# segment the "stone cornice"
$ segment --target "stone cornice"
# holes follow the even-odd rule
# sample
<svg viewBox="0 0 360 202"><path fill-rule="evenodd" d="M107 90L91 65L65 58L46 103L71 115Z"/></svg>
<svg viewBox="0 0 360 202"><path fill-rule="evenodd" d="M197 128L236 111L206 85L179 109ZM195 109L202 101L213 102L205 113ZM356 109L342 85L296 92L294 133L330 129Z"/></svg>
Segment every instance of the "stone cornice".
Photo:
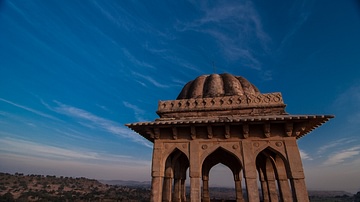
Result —
<svg viewBox="0 0 360 202"><path fill-rule="evenodd" d="M189 135L191 135L191 139L197 139L196 131L199 127L204 128L206 135L207 133L206 139L211 139L214 135L214 131L213 127L223 128L225 139L230 137L230 128L239 126L243 129L237 133L242 135L238 138L248 138L252 136L250 129L251 128L259 126L263 132L263 138L267 138L272 137L274 127L277 135L280 133L275 129L281 124L282 129L281 136L288 137L294 137L299 138L305 135L321 125L333 117L332 115L281 115L279 116L244 117L214 117L206 119L159 119L153 122L143 122L127 124L128 127L138 132L147 139L151 141L155 139L161 138L160 131L168 131L163 134L172 134L172 139L178 139L179 129L189 128Z"/></svg>
<svg viewBox="0 0 360 202"><path fill-rule="evenodd" d="M240 111L243 109L260 108L264 109L269 108L277 108L280 114L285 113L284 109L285 105L283 101L281 93L277 92L277 93L260 94L252 95L229 96L209 98L185 99L163 101L159 101L157 114L158 113L160 117L184 117L188 113L190 117L195 115L187 112L200 112L207 111L206 116L213 116L216 112L220 111L235 110L240 110L236 114L250 115L250 111ZM196 114L204 115L200 113Z"/></svg>

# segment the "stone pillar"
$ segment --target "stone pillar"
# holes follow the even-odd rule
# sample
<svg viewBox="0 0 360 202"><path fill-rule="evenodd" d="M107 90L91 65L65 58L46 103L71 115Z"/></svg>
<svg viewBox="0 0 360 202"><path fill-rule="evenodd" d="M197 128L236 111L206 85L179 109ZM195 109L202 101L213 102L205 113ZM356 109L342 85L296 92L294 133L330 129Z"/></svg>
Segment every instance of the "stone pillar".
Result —
<svg viewBox="0 0 360 202"><path fill-rule="evenodd" d="M270 201L273 202L278 202L278 194L276 186L275 176L274 169L273 165L271 161L273 161L268 157L267 156L266 163L266 179L269 193Z"/></svg>
<svg viewBox="0 0 360 202"><path fill-rule="evenodd" d="M151 197L150 201L153 202L158 202L162 201L163 178L164 174L164 166L162 162L162 144L155 140L154 143L153 152L152 165L152 169L151 176L152 174L151 193Z"/></svg>
<svg viewBox="0 0 360 202"><path fill-rule="evenodd" d="M309 197L308 197L305 183L304 179L292 179L291 181L292 187L294 187L293 191L294 191L295 198L294 201L303 202L309 202ZM301 193L305 193L306 191L306 195L302 196Z"/></svg>
<svg viewBox="0 0 360 202"><path fill-rule="evenodd" d="M308 202L309 200L308 194L305 183L305 178L299 150L295 138L287 138L285 141L285 147L290 170L291 182L294 197L294 201L304 202Z"/></svg>
<svg viewBox="0 0 360 202"><path fill-rule="evenodd" d="M252 142L248 140L243 140L242 142L243 148L242 146L243 153L242 151L243 155L244 163L243 161L244 167L244 174L247 192L249 202L260 202L259 195L257 181L257 173L255 163L255 159L252 150Z"/></svg>
<svg viewBox="0 0 360 202"><path fill-rule="evenodd" d="M181 179L177 178L175 178L174 181L174 188L173 197L172 201L175 202L180 202L181 200Z"/></svg>
<svg viewBox="0 0 360 202"><path fill-rule="evenodd" d="M193 202L201 202L201 195L200 186L201 178L199 177L191 177L190 175L190 201Z"/></svg>
<svg viewBox="0 0 360 202"><path fill-rule="evenodd" d="M242 190L241 181L239 177L240 176L236 177L235 178L235 182L236 198L236 202L244 202L243 194Z"/></svg>
<svg viewBox="0 0 360 202"><path fill-rule="evenodd" d="M209 191L209 185L208 176L203 176L203 185L202 198L202 202L210 202Z"/></svg>
<svg viewBox="0 0 360 202"><path fill-rule="evenodd" d="M261 188L263 199L264 202L268 202L270 201L269 197L269 193L267 183L262 169L260 168L258 169L259 175L259 176L261 184Z"/></svg>
<svg viewBox="0 0 360 202"><path fill-rule="evenodd" d="M275 160L276 162L277 176L278 174L279 189L282 201L286 202L290 202L293 201L288 179L287 174L286 168L284 163L283 159L278 156L277 156Z"/></svg>
<svg viewBox="0 0 360 202"><path fill-rule="evenodd" d="M272 202L278 202L278 195L276 187L276 183L274 178L269 178L271 179L267 179L267 184L269 192L270 200Z"/></svg>
<svg viewBox="0 0 360 202"><path fill-rule="evenodd" d="M162 185L163 177L161 176L152 176L151 191L151 202L163 201L162 200Z"/></svg>
<svg viewBox="0 0 360 202"><path fill-rule="evenodd" d="M293 201L292 198L292 194L290 188L289 183L287 179L279 179L279 189L282 200L282 201L286 202L290 202Z"/></svg>
<svg viewBox="0 0 360 202"><path fill-rule="evenodd" d="M166 175L164 179L163 192L163 197L162 201L165 202L171 202L172 186L172 178L167 176Z"/></svg>
<svg viewBox="0 0 360 202"><path fill-rule="evenodd" d="M194 140L190 143L190 170L189 174L190 176L190 198L191 202L201 202L201 175L200 154L200 145L198 141Z"/></svg>
<svg viewBox="0 0 360 202"><path fill-rule="evenodd" d="M185 178L182 178L181 181L181 200L182 202L186 202L186 189Z"/></svg>
<svg viewBox="0 0 360 202"><path fill-rule="evenodd" d="M181 158L174 159L178 162L175 163L174 174L174 187L172 197L172 201L175 202L180 202L181 200L181 180L182 172L184 164L185 163L181 162Z"/></svg>

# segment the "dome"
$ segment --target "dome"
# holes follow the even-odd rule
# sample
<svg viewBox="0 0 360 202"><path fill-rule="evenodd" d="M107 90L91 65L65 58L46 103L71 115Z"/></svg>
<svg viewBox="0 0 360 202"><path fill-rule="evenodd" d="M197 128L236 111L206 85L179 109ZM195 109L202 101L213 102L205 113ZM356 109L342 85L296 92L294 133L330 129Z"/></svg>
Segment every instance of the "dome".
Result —
<svg viewBox="0 0 360 202"><path fill-rule="evenodd" d="M198 77L194 80L189 82L185 85L180 93L177 98L177 100L183 99L200 98L222 97L227 96L253 95L260 94L259 90L245 78L240 76L236 76L226 73L219 74L203 75Z"/></svg>

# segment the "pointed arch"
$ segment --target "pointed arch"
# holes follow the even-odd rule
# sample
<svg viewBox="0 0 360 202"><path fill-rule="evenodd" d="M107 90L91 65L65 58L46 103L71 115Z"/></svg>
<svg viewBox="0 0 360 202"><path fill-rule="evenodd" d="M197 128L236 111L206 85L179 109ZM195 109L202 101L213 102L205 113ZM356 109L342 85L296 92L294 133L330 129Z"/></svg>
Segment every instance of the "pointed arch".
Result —
<svg viewBox="0 0 360 202"><path fill-rule="evenodd" d="M165 147L165 148L162 154L164 162L171 154L174 154L172 153L177 150L181 151L189 160L189 155L188 151L181 146L177 144L173 144L168 148ZM166 146L168 146L167 144Z"/></svg>
<svg viewBox="0 0 360 202"><path fill-rule="evenodd" d="M189 160L185 153L175 147L172 151L167 157L165 161L164 176L162 196L162 201L173 201L175 202L186 201L185 184L186 176L186 172L189 167Z"/></svg>
<svg viewBox="0 0 360 202"><path fill-rule="evenodd" d="M241 182L242 177L241 175L242 165L240 159L233 153L222 147L218 147L212 151L206 158L204 158L201 164L202 166L202 176L203 182L202 197L202 201L207 202L205 201L210 201L209 194L209 187L208 183L209 179L209 175L211 168L220 163L224 165L230 169L233 175L234 182L235 186L237 201L243 201Z"/></svg>
<svg viewBox="0 0 360 202"><path fill-rule="evenodd" d="M276 143L269 144L269 143L264 144L264 142L262 145L261 143L257 149L255 149L254 154L256 156L261 152L268 148L269 149L279 154L281 154L282 158L284 158L285 161L286 152L283 146L279 147L280 146L276 146ZM280 142L281 146L282 145L284 144Z"/></svg>
<svg viewBox="0 0 360 202"><path fill-rule="evenodd" d="M220 149L224 150L226 152L236 158L240 163L240 165L243 165L242 162L241 156L235 152L234 151L236 150L231 150L223 146L217 145L215 145L211 147L206 149L207 150L203 152L200 158L201 160L201 165L202 165L206 158L211 155L216 151Z"/></svg>
<svg viewBox="0 0 360 202"><path fill-rule="evenodd" d="M262 197L264 201L278 201L280 198L280 201L292 201L292 196L291 189L289 183L289 166L288 162L284 156L280 152L276 150L271 147L267 147L259 152L256 158L256 165L258 172L260 181Z"/></svg>

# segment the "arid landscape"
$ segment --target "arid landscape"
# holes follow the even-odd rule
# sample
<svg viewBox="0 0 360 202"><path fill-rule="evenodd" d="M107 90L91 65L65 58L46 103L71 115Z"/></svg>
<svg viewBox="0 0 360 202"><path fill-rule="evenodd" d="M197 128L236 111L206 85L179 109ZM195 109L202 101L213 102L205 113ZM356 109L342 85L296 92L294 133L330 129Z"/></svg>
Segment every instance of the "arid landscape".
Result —
<svg viewBox="0 0 360 202"><path fill-rule="evenodd" d="M148 188L137 186L138 187L123 186L103 184L96 180L84 178L61 177L38 175L24 175L20 173L15 173L14 175L6 173L0 173L0 201L25 201L89 201L126 201L130 202L145 201L149 201L150 189Z"/></svg>
<svg viewBox="0 0 360 202"><path fill-rule="evenodd" d="M25 175L21 173L10 174L8 173L0 173L0 202L9 202L14 201L18 202L35 201L75 201L79 202L86 201L95 201L110 202L114 201L133 202L150 201L150 182L123 181L119 180L107 181L100 181L92 179L88 179L83 177L77 178L60 176L40 175ZM360 202L360 192L354 195L350 193L342 191L309 191L310 201L315 202ZM212 201L233 201L235 197L234 189L230 188L211 187L210 190Z"/></svg>

